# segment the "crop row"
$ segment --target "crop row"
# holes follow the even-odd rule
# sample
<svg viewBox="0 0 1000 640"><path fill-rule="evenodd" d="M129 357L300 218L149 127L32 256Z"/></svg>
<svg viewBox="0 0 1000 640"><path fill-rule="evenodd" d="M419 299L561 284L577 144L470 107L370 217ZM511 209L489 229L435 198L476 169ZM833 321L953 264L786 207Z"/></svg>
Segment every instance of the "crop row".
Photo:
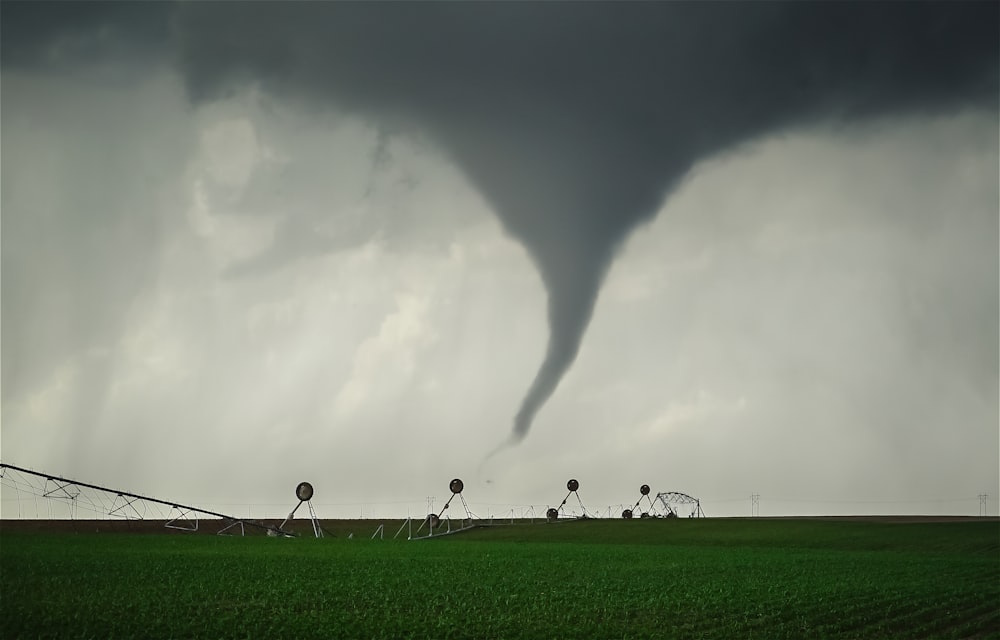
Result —
<svg viewBox="0 0 1000 640"><path fill-rule="evenodd" d="M1000 629L1000 559L991 551L981 551L998 532L996 526L978 530L979 540L933 543L925 550L875 551L867 538L856 548L811 548L815 541L782 545L757 542L759 530L723 545L715 539L703 545L650 543L534 541L554 534L574 536L579 532L563 526L522 531L522 541L489 539L489 531L465 539L460 536L403 544L369 540L234 538L204 536L28 535L0 534L0 637L246 637L447 638L838 637L997 637Z"/></svg>

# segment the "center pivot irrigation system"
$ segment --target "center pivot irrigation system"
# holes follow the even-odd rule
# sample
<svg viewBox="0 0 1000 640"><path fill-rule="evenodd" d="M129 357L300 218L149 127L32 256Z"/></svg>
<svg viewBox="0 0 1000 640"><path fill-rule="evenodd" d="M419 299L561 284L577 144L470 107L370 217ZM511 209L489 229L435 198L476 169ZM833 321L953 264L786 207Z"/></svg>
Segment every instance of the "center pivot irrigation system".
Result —
<svg viewBox="0 0 1000 640"><path fill-rule="evenodd" d="M7 464L0 464L0 479L5 487L13 488L18 495L23 492L35 498L39 497L69 502L71 515L75 516L80 508L100 516L130 520L160 519L166 521L164 527L188 531L198 531L201 519L205 517L220 519L223 525L216 533L225 534L237 528L243 535L247 526L261 529L272 535L295 536L284 528L294 512L279 526L269 525L259 521L236 517L197 507L185 505L138 494L43 473ZM301 482L296 491L301 503L312 498L312 486ZM313 516L314 527L318 524L310 502L310 512ZM308 497L304 498L306 487L308 491Z"/></svg>
<svg viewBox="0 0 1000 640"><path fill-rule="evenodd" d="M665 517L679 517L678 510L685 508L689 509L688 517L695 518L706 517L701 507L700 500L684 493L676 492L663 492L657 494L657 499L662 505L665 510Z"/></svg>
<svg viewBox="0 0 1000 640"><path fill-rule="evenodd" d="M622 513L622 519L632 519L634 512L638 508L644 497L650 506L648 511L641 512L640 517L645 518L649 517L655 506L649 496L651 490L648 484L643 484L640 488L640 497L631 509L625 509Z"/></svg>
<svg viewBox="0 0 1000 640"><path fill-rule="evenodd" d="M316 538L323 538L323 532L311 501L314 491L312 485L307 482L301 482L296 486L295 494L299 501L281 524L275 529L268 530L269 535L281 535L286 525L292 520L297 509L305 502L307 505L314 534Z"/></svg>
<svg viewBox="0 0 1000 640"><path fill-rule="evenodd" d="M306 503L314 537L324 538L324 531L312 503L314 488L310 482L300 482L295 489L297 503L280 524L268 524L262 521L238 517L188 505L39 472L0 462L0 486L17 494L18 518L22 517L22 500L29 499L35 502L35 518L38 519L38 498L67 505L71 519L77 519L81 509L101 518L132 520L163 520L166 528L197 532L202 522L210 522L210 526L218 525L217 534L229 534L237 529L244 536L246 527L257 528L272 536L293 537L298 534L287 529L300 507ZM482 521L470 509L463 494L465 486L461 479L455 478L449 482L450 498L437 513L432 512L422 519L406 518L394 537L407 530L407 539L413 540L455 533L485 524L495 524L492 517ZM655 501L650 497L651 489L647 483L640 486L640 496L632 508L625 508L620 515L624 519L632 519L645 500L644 510L639 512L639 518L678 518L680 511L689 510L687 517L704 517L699 500L681 492L657 492ZM592 518L579 496L580 482L574 478L566 483L567 493L558 506L547 508L545 522L554 522L562 518L567 520ZM448 509L457 496L465 516L453 522ZM567 513L567 502L575 495L581 513ZM384 536L382 525L371 538ZM416 531L412 527L419 521Z"/></svg>
<svg viewBox="0 0 1000 640"><path fill-rule="evenodd" d="M571 496L575 495L582 511L582 518L589 518L587 511L580 498L578 492L580 485L577 479L570 479L567 483L568 494L562 501L558 508L549 508L546 513L547 520L552 521L556 520L562 515L567 501Z"/></svg>
<svg viewBox="0 0 1000 640"><path fill-rule="evenodd" d="M445 513L448 509L453 499L458 496L465 511L465 515L456 531L464 530L472 527L475 516L470 510L463 496L464 484L461 479L455 478L448 484L451 495L438 514L429 513L418 528L417 533L421 532L425 524L428 528L428 537L435 535L435 529L439 535L443 533L452 533L451 517L445 517ZM408 518L400 530L411 522ZM445 531L441 531L443 522ZM409 539L413 539L412 532Z"/></svg>

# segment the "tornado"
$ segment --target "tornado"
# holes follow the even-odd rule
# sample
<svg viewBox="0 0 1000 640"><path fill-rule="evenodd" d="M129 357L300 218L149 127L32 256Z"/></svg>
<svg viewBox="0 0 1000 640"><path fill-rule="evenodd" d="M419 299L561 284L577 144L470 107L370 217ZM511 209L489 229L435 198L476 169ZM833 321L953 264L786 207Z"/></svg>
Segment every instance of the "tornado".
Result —
<svg viewBox="0 0 1000 640"><path fill-rule="evenodd" d="M606 261L595 260L592 253L591 260L574 263L579 267L571 272L561 271L545 263L540 263L540 269L547 284L549 339L544 359L515 416L510 442L516 443L522 440L528 433L536 414L553 393L578 354L584 333L591 319L603 276L610 261L610 254ZM569 262L565 269L572 266L574 262Z"/></svg>
<svg viewBox="0 0 1000 640"><path fill-rule="evenodd" d="M997 113L1000 90L1000 4L993 2L757 2L735 3L651 2L635 3L455 2L437 3L187 3L123 8L119 3L87 3L61 21L48 16L48 4L12 3L4 18L20 17L21 30L4 28L4 65L45 65L47 52L99 37L175 64L193 103L209 101L249 84L276 98L358 115L382 130L424 135L460 168L493 209L506 232L525 247L547 290L549 341L541 362L514 416L509 443L521 442L577 357L608 270L627 236L661 210L664 200L701 161L748 146L764 136L815 126L844 126L913 114L934 115L976 109Z"/></svg>
<svg viewBox="0 0 1000 640"><path fill-rule="evenodd" d="M549 341L540 365L515 414L508 444L522 441L576 359L607 271L630 233L657 213L670 193L699 162L784 130L813 126L846 125L896 115L943 113L971 108L997 111L1000 7L997 3L489 3L250 3L236 9L222 3L184 3L174 23L181 68L194 101L209 99L249 81L269 92L360 114L376 125L428 135L483 194L507 232L526 248L547 290Z"/></svg>

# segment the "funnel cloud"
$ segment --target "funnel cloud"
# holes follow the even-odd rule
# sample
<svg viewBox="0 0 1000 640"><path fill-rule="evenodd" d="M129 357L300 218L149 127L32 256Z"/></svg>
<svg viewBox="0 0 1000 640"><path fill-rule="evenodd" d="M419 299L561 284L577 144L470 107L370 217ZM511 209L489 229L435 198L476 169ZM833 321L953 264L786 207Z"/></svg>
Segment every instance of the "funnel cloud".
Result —
<svg viewBox="0 0 1000 640"><path fill-rule="evenodd" d="M971 109L998 110L998 3L546 3L255 3L189 3L148 12L116 5L93 4L91 20L46 27L34 38L4 39L4 61L18 65L45 65L46 41L80 45L84 41L74 29L125 35L121 46L142 47L147 56L157 37L165 57L179 66L192 101L207 102L250 84L274 96L361 115L383 131L425 136L449 156L488 202L507 233L523 245L537 269L548 296L549 345L515 416L509 443L521 441L578 356L604 280L618 251L636 228L654 218L670 194L704 159L734 150L776 131L877 119L902 114L936 114ZM152 37L137 43L132 22ZM149 25L160 18L170 29Z"/></svg>
<svg viewBox="0 0 1000 640"><path fill-rule="evenodd" d="M549 346L515 418L511 441L520 441L575 359L612 259L633 228L654 216L669 192L699 160L774 130L824 120L848 120L910 110L933 111L974 106L997 108L997 6L993 4L779 3L705 4L683 3L475 3L401 4L246 5L239 11L240 38L220 36L237 16L224 5L184 5L180 21L184 41L183 64L192 94L202 100L250 77L279 94L293 92L308 99L330 100L392 126L410 126L429 132L488 199L507 231L525 245L548 292Z"/></svg>

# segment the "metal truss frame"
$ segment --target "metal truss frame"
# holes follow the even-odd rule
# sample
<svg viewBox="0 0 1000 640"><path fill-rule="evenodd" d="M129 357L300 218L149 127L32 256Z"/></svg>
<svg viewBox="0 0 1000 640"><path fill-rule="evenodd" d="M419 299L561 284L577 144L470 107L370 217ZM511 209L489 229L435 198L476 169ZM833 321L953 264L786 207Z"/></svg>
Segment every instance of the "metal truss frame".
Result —
<svg viewBox="0 0 1000 640"><path fill-rule="evenodd" d="M677 517L677 513L672 505L695 505L692 517L706 517L702 509L701 510L700 500L684 493L671 491L657 493L657 501L662 504L666 512L666 517Z"/></svg>
<svg viewBox="0 0 1000 640"><path fill-rule="evenodd" d="M127 520L145 520L150 514L166 521L164 527L186 531L199 531L199 518L209 517L222 519L227 524L215 533L224 534L238 526L242 536L247 526L265 530L274 534L289 536L295 535L278 527L257 521L236 517L196 507L44 473L0 462L0 483L13 488L19 497L22 491L33 497L69 501L71 518L76 519L78 508L82 506L96 515ZM319 526L310 503L310 513L313 519L314 533ZM11 472L21 477L19 482Z"/></svg>

